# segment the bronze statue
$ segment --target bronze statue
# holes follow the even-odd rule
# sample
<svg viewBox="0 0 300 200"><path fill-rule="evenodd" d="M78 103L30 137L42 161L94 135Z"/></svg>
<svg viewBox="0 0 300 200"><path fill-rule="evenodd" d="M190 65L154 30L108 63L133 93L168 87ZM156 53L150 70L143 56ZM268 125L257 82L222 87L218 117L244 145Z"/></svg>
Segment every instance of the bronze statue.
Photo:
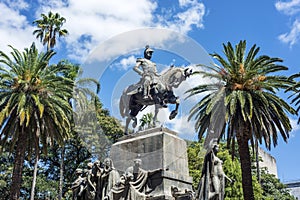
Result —
<svg viewBox="0 0 300 200"><path fill-rule="evenodd" d="M98 160L97 159L94 163L92 171L93 175L93 183L95 184L96 190L96 195L95 200L102 200L102 194L101 187L102 181L101 177L103 173L104 169L103 171L102 163Z"/></svg>
<svg viewBox="0 0 300 200"><path fill-rule="evenodd" d="M223 162L217 157L217 153L219 150L219 146L216 139L212 139L209 145L209 149L208 149L204 159L204 163L203 165L201 177L196 194L196 199L199 200L223 200L225 191L224 192L225 184L225 178L231 182L233 181L230 178L226 176L223 170L222 165Z"/></svg>
<svg viewBox="0 0 300 200"><path fill-rule="evenodd" d="M93 162L92 164L91 162L87 164L87 169L85 171L85 186L84 188L85 192L85 196L84 200L94 200L94 199L96 195L96 189L95 185L96 185L93 180L94 180L93 174L92 172L93 166Z"/></svg>
<svg viewBox="0 0 300 200"><path fill-rule="evenodd" d="M109 193L113 186L117 184L119 182L120 178L119 172L114 168L112 160L110 158L106 158L104 161L104 165L102 174L101 175L101 195L103 200Z"/></svg>
<svg viewBox="0 0 300 200"><path fill-rule="evenodd" d="M75 172L78 177L77 178L72 184L71 188L72 190L72 200L94 200L95 198L96 192L96 188L94 185L93 180L93 176L92 171L93 163L88 163L87 167L88 168L84 170L80 169L76 169L76 171Z"/></svg>
<svg viewBox="0 0 300 200"><path fill-rule="evenodd" d="M138 113L146 107L150 105L155 105L155 113L153 119L153 126L156 126L157 116L158 112L162 107L166 107L167 104L175 104L176 106L169 116L169 120L175 118L178 112L179 104L179 98L174 95L173 89L178 87L186 78L190 76L192 72L189 68L177 67L172 66L167 70L160 74L158 74L156 68L156 64L150 60L152 56L153 50L147 45L144 54L144 58L138 58L135 67L133 68L136 72L142 76L139 82L135 84L131 85L124 90L119 102L120 113L123 118L126 117L125 134L127 134L130 121L133 120L133 127L135 128L137 124L137 120L136 117Z"/></svg>
<svg viewBox="0 0 300 200"><path fill-rule="evenodd" d="M157 71L156 65L155 63L151 61L153 51L148 45L145 47L144 54L144 58L138 58L134 67L133 70L142 76L141 82L142 86L143 94L143 98L144 100L153 99L157 104L160 103L163 107L167 107L166 106L162 100L161 102L157 94L158 92L156 86L158 83L158 77L160 76ZM149 93L152 85L153 91L153 93Z"/></svg>
<svg viewBox="0 0 300 200"><path fill-rule="evenodd" d="M82 197L81 199L84 190L85 180L86 179L82 176L83 174L83 170L79 168L77 169L76 169L75 173L77 176L76 180L73 182L71 187L72 191L72 200L76 200L83 199Z"/></svg>

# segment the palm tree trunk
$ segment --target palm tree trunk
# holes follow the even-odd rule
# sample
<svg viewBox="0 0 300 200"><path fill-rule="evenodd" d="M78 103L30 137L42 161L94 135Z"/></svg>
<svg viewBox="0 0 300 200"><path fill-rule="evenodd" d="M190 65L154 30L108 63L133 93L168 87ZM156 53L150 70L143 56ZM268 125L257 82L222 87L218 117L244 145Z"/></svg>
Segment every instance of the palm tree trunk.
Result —
<svg viewBox="0 0 300 200"><path fill-rule="evenodd" d="M249 131L244 129L244 131L242 135L241 134L237 134L237 139L239 152L241 165L242 173L242 182L243 190L244 200L254 200L254 195L252 181L251 164L251 160L249 148L248 143L249 140L247 136L249 135L248 133Z"/></svg>
<svg viewBox="0 0 300 200"><path fill-rule="evenodd" d="M63 146L61 150L61 154L60 169L60 174L59 189L59 193L58 200L61 200L63 195L63 185L64 169L64 155L65 147Z"/></svg>
<svg viewBox="0 0 300 200"><path fill-rule="evenodd" d="M30 200L34 200L35 192L36 181L38 168L39 156L39 154L38 149L36 153L34 168L33 177L32 183L31 192Z"/></svg>
<svg viewBox="0 0 300 200"><path fill-rule="evenodd" d="M257 177L259 183L261 184L260 168L259 161L259 157L258 146L258 142L256 139L255 144L255 148L256 162Z"/></svg>
<svg viewBox="0 0 300 200"><path fill-rule="evenodd" d="M27 138L23 126L21 131L20 134L16 143L16 152L14 161L14 165L12 179L10 190L10 195L9 199L12 200L18 200L20 195L20 191L22 179L23 163L24 165L25 154L27 143Z"/></svg>

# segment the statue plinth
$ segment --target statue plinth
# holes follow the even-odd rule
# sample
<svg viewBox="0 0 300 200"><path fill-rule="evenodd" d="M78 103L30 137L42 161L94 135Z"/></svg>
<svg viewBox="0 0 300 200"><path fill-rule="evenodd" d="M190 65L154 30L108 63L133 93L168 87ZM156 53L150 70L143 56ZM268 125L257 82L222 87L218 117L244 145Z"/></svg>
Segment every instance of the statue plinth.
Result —
<svg viewBox="0 0 300 200"><path fill-rule="evenodd" d="M133 165L133 160L139 157L142 161L142 169L147 170L164 169L161 174L155 174L152 178L151 182L155 189L148 194L152 197L148 198L149 199L157 200L168 199L173 199L171 191L171 185L181 189L192 190L192 177L189 176L186 142L177 136L177 133L166 128L154 128L139 132L133 135L129 135L124 137L119 141L112 145L110 156L113 161L115 168L122 174L129 167Z"/></svg>

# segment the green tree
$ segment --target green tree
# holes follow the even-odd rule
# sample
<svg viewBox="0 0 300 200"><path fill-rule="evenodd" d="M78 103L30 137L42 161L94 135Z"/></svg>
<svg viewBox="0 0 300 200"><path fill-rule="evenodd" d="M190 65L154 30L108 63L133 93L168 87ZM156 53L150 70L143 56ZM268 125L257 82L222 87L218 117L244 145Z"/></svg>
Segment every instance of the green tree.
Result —
<svg viewBox="0 0 300 200"><path fill-rule="evenodd" d="M37 199L37 197L42 198L42 196L46 196L49 194L48 193L53 197L58 195L58 190L57 190L59 182L60 181L57 181L52 179L48 179L45 175L46 174L41 173L41 169L43 169L40 165L37 169L39 170L39 175L37 176L35 189L36 197L33 199ZM23 172L22 184L21 191L21 195L23 199L27 199L32 198L31 190L33 173L32 172L32 167L27 164L25 164ZM30 163L34 165L35 161L35 157L32 161L34 163Z"/></svg>
<svg viewBox="0 0 300 200"><path fill-rule="evenodd" d="M63 24L67 21L66 20L63 16L62 18L59 13L55 13L55 14L50 11L49 10L48 15L44 14L40 14L42 18L34 21L33 24L37 25L38 29L34 30L33 33L36 37L38 39L44 44L42 45L47 45L47 51L48 51L56 45L56 41L57 35L58 33L58 37L65 36L69 33L66 29L62 29Z"/></svg>
<svg viewBox="0 0 300 200"><path fill-rule="evenodd" d="M216 120L216 123L221 123L222 130L220 134L226 136L228 145L232 145L233 149L237 138L238 149L241 163L244 198L246 200L254 199L251 170L251 161L249 149L249 140L254 144L254 140L258 140L260 143L264 140L266 146L269 150L272 144L276 147L278 138L278 133L280 133L284 141L287 141L290 132L292 128L287 113L296 114L295 110L281 98L277 96L275 92L279 90L288 88L292 83L286 76L272 75L272 73L289 69L276 63L283 61L279 58L272 58L266 55L258 56L259 48L254 44L246 55L246 41L240 41L233 49L232 43L223 44L226 59L216 53L210 55L223 66L201 66L212 71L200 71L195 73L204 75L204 77L211 78L214 82L197 86L187 91L189 97L202 93L207 94L191 109L189 119L194 117L196 121L195 127L198 132L199 139L203 137L206 131L210 126L214 127L215 124L210 123L214 121L214 117L225 118L222 120ZM225 110L223 116L218 114L221 109ZM227 124L227 134L225 134L225 128Z"/></svg>
<svg viewBox="0 0 300 200"><path fill-rule="evenodd" d="M1 154L0 161L0 191L1 197L0 195L0 200L5 200L9 199L9 187L11 183L11 179L13 167L13 164L14 154L10 154L10 153L5 151ZM34 158L31 160L26 160L23 170L22 175L22 179L23 179L20 192L23 199L27 199L31 196L30 191L33 174L32 169L33 164L34 166ZM57 189L58 181L56 181L52 179L47 178L44 173L39 173L41 174L37 177L36 190L37 194L41 197L49 191L54 195L56 193ZM41 166L38 168L42 168Z"/></svg>
<svg viewBox="0 0 300 200"><path fill-rule="evenodd" d="M124 128L121 124L119 120L114 117L111 116L109 111L103 107L102 103L101 103L99 97L96 101L97 117L98 122L104 134L110 142L110 144L117 142L117 140L123 136L124 136Z"/></svg>
<svg viewBox="0 0 300 200"><path fill-rule="evenodd" d="M287 188L287 186L280 182L280 180L275 177L275 175L267 173L266 169L262 169L264 170L261 170L261 184L263 191L263 200L296 200L296 198L290 194Z"/></svg>
<svg viewBox="0 0 300 200"><path fill-rule="evenodd" d="M144 114L140 120L140 124L141 122L139 129L144 130L148 128L152 128L151 127L153 124L153 113L149 112L151 113L148 113Z"/></svg>
<svg viewBox="0 0 300 200"><path fill-rule="evenodd" d="M10 155L9 152L4 151L1 155L0 158L0 191L1 197L0 195L0 200L5 200L9 198L9 186L11 183L11 177L13 169L13 155ZM4 147L0 146L2 150L2 148Z"/></svg>
<svg viewBox="0 0 300 200"><path fill-rule="evenodd" d="M18 199L20 194L20 188L22 177L23 162L25 158L25 151L30 156L34 150L36 154L42 144L45 154L47 151L47 145L53 143L54 140L61 144L69 136L71 125L69 117L72 113L72 109L67 99L72 98L73 81L60 75L64 69L56 65L48 66L50 58L54 55L54 51L49 51L39 54L34 42L29 49L27 47L23 53L12 47L12 59L2 51L0 53L0 62L2 65L0 68L0 96L1 100L0 107L0 122L2 131L0 136L2 145L9 141L11 145L10 150L15 152L13 173L10 194L10 199Z"/></svg>
<svg viewBox="0 0 300 200"><path fill-rule="evenodd" d="M59 183L61 178L63 178L62 191L61 197L64 197L69 190L70 190L71 184L74 180L75 176L74 175L76 169L84 166L85 168L86 163L90 161L91 155L86 147L82 144L81 140L78 136L77 133L73 133L70 139L66 140L63 148L56 143L48 150L48 156L41 156L39 171L39 175L46 176L47 180ZM61 162L62 158L64 163L63 168L63 176L61 176ZM60 191L57 189L60 187L58 183L57 186L59 187L51 188L56 190L58 195ZM60 153L64 150L64 154ZM39 192L39 190L36 191Z"/></svg>
<svg viewBox="0 0 300 200"><path fill-rule="evenodd" d="M204 159L206 152L203 146L203 142L202 141L200 142L191 142L188 146L187 150L188 160L189 173L193 178L193 186L194 190L196 190L199 182L200 181L201 173L203 165Z"/></svg>

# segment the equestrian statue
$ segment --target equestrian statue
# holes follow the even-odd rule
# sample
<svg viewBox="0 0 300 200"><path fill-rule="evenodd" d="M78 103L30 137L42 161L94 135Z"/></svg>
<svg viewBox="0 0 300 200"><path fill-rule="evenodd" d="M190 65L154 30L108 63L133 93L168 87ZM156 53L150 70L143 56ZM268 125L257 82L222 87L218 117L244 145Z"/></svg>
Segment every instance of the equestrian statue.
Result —
<svg viewBox="0 0 300 200"><path fill-rule="evenodd" d="M168 104L176 104L175 109L170 113L169 118L170 120L175 118L178 112L179 104L179 97L175 96L173 92L173 88L177 88L184 80L192 74L192 70L187 67L174 67L173 65L168 69L160 74L157 73L156 64L150 60L152 56L153 50L147 45L144 51L144 58L139 58L136 60L136 64L133 69L136 72L141 75L141 79L138 83L131 85L124 90L120 99L119 107L121 116L124 118L126 117L125 134L128 134L128 129L129 123L133 120L132 126L135 128L137 124L137 119L136 117L139 112L143 110L150 105L155 105L155 113L153 119L153 126L155 127L158 113L160 108L166 108Z"/></svg>

